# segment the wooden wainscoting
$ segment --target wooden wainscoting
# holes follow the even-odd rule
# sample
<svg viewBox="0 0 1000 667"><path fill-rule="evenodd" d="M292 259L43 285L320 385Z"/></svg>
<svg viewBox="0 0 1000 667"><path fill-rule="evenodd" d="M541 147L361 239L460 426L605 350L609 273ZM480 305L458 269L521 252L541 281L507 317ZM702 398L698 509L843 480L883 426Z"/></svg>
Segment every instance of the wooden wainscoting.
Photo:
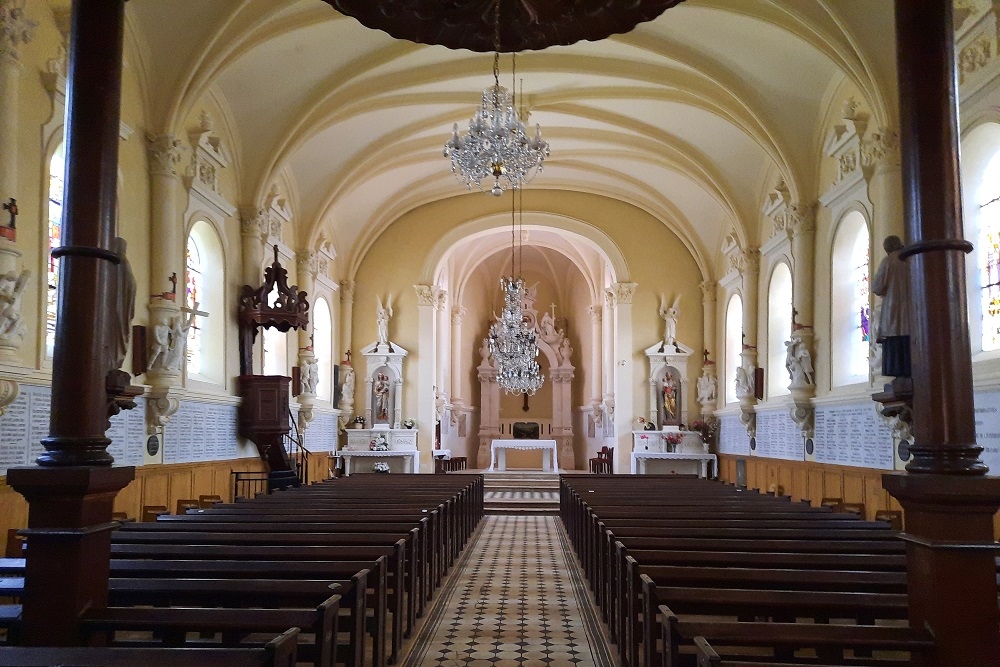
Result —
<svg viewBox="0 0 1000 667"><path fill-rule="evenodd" d="M231 477L231 472L264 472L263 462L257 458L178 464L152 465L137 467L135 480L119 493L115 502L115 511L124 512L131 518L139 520L143 505L164 505L172 512L176 511L177 501L181 499L197 499L201 495L218 495L228 502L232 501L233 491ZM8 486L4 477L0 477L0 542L5 548L8 529L27 527L27 504L21 496Z"/></svg>
<svg viewBox="0 0 1000 667"><path fill-rule="evenodd" d="M901 510L900 505L882 488L881 479L884 470L756 457L745 457L730 455L720 455L720 478L731 483L736 482L736 461L743 458L746 462L746 479L748 487L766 492L775 487L782 487L785 495L789 495L795 500L807 499L815 506L819 505L823 498L840 498L846 503L864 503L868 520L873 518L878 510Z"/></svg>

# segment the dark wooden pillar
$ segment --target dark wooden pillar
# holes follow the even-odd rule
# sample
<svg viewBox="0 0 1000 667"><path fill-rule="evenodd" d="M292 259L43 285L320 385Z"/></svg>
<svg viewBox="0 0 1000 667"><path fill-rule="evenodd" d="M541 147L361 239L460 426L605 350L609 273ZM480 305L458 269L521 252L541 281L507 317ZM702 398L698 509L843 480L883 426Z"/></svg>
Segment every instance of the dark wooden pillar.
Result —
<svg viewBox="0 0 1000 667"><path fill-rule="evenodd" d="M7 482L29 501L28 554L23 604L24 640L29 645L73 645L80 641L78 616L83 609L106 607L112 505L116 494L134 478L134 468L112 468L105 433L107 414L106 374L114 327L110 317L111 269L120 260L110 249L114 234L125 0L73 0L67 99L67 157L64 223L65 245L57 251L61 259L49 437L42 441L46 451L38 460L38 467L10 469Z"/></svg>
<svg viewBox="0 0 1000 667"><path fill-rule="evenodd" d="M936 652L913 660L913 665L940 667L983 667L1000 664L1000 615L997 604L995 553L992 518L1000 505L1000 478L983 476L988 470L978 457L982 449L976 444L971 359L967 314L965 254L973 248L963 237L958 165L957 98L951 0L896 0L896 20L901 142L907 261L912 281L911 342L913 373L913 458L905 474L884 474L883 485L905 509L910 626L930 629L935 636Z"/></svg>

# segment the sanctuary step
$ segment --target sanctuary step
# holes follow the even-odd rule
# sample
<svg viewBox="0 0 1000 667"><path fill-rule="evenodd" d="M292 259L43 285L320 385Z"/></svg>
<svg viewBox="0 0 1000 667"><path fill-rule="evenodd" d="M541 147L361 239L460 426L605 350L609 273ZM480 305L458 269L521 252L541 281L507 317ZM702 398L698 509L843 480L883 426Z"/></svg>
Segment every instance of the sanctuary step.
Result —
<svg viewBox="0 0 1000 667"><path fill-rule="evenodd" d="M559 513L559 478L558 474L533 471L507 471L505 472L484 473L484 503L486 514L538 515Z"/></svg>

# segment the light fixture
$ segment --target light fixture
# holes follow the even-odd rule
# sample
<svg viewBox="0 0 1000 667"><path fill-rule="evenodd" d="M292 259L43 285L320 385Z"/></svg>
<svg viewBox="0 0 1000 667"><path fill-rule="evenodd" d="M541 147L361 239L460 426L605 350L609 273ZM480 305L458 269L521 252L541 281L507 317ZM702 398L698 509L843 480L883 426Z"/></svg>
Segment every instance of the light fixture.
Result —
<svg viewBox="0 0 1000 667"><path fill-rule="evenodd" d="M523 277L515 277L515 238L515 196L512 191L512 244L511 275L500 279L501 290L504 296L504 303L501 313L491 327L487 340L489 348L497 364L497 384L509 394L534 394L541 386L544 380L537 361L538 351L535 328L524 320L523 310L525 287Z"/></svg>
<svg viewBox="0 0 1000 667"><path fill-rule="evenodd" d="M460 135L457 122L453 125L453 137L445 143L444 156L451 158L452 172L469 190L474 185L483 191L493 178L493 183L489 191L498 197L507 189L518 189L532 180L537 173L542 171L544 159L549 155L549 145L541 136L540 127L536 124L534 137L529 138L512 92L499 85L500 36L499 35L499 0L495 3L494 20L494 85L483 91L481 105L470 120L468 133ZM512 54L512 79L516 80L516 54Z"/></svg>

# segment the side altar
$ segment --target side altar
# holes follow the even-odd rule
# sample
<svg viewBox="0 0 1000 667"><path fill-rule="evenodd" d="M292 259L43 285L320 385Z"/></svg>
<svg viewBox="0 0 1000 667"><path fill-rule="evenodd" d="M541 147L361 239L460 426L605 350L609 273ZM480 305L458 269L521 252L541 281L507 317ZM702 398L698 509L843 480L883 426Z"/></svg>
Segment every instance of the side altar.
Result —
<svg viewBox="0 0 1000 667"><path fill-rule="evenodd" d="M347 429L347 446L337 454L344 460L344 474L349 475L353 472L371 472L375 463L384 462L388 464L391 472L414 473L419 469L419 453L417 445L417 431L413 429L398 429L377 428L373 429ZM375 451L371 450L371 442L379 435L385 436L389 450Z"/></svg>
<svg viewBox="0 0 1000 667"><path fill-rule="evenodd" d="M681 431L674 427L666 427L661 431L633 431L633 450L631 456L631 474L696 474L704 478L716 477L718 462L716 455L709 453L707 444L703 440L699 432ZM670 435L680 436L681 440L675 445L667 442Z"/></svg>

